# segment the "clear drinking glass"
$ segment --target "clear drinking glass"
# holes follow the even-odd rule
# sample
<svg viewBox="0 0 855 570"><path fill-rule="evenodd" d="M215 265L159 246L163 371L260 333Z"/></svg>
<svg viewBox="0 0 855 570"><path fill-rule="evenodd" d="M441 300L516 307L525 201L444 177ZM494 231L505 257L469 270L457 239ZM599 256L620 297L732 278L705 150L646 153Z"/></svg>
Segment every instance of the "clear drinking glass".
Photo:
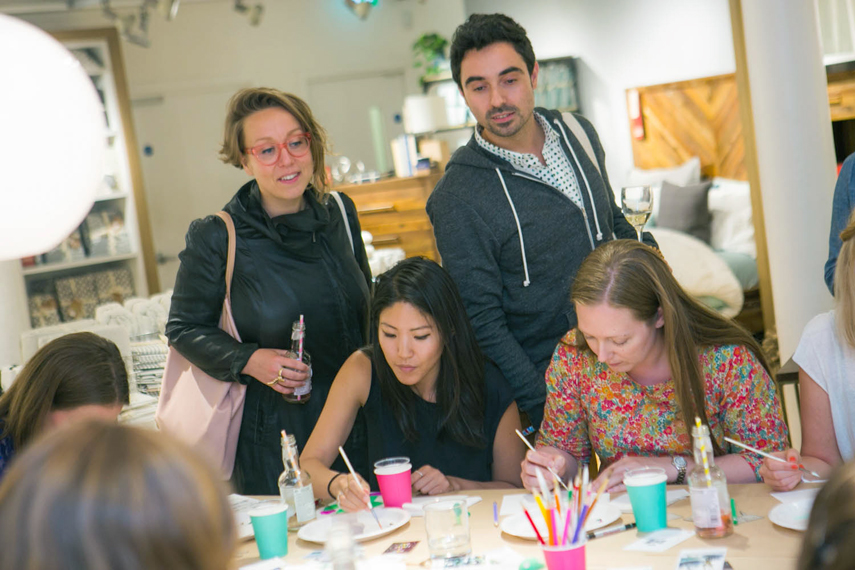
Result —
<svg viewBox="0 0 855 570"><path fill-rule="evenodd" d="M642 231L653 210L653 195L651 186L633 186L621 188L621 197L622 211L626 219L636 230L639 242L642 241Z"/></svg>
<svg viewBox="0 0 855 570"><path fill-rule="evenodd" d="M429 503L424 506L424 522L427 535L430 558L435 559L441 559L456 558L468 555L471 551L469 521L468 506L465 500L443 500L433 503Z"/></svg>

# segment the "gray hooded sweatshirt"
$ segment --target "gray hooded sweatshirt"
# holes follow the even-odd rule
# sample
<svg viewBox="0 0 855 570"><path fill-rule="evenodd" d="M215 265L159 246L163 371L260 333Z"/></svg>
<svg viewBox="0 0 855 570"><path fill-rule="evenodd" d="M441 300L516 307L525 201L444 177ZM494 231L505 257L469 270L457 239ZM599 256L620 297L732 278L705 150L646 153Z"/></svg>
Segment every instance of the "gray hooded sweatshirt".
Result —
<svg viewBox="0 0 855 570"><path fill-rule="evenodd" d="M558 111L535 109L556 129L579 182L585 208L580 210L562 191L514 167L510 163L480 147L474 136L452 156L445 173L427 202L427 212L432 223L443 265L456 281L483 352L497 364L513 388L519 409L526 412L536 428L541 422L546 394L545 372L559 339L576 325L576 314L569 297L573 280L582 261L596 246L615 238L637 239L635 231L622 215L605 173L605 155L592 124L576 114L591 144L599 166L595 166ZM644 242L657 245L647 233Z"/></svg>

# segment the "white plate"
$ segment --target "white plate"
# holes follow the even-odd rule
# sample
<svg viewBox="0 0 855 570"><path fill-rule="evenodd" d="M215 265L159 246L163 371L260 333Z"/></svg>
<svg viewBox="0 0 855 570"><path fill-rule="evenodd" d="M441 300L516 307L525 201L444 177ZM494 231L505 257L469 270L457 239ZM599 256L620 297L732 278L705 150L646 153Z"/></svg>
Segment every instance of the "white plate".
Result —
<svg viewBox="0 0 855 570"><path fill-rule="evenodd" d="M795 502L779 504L772 508L769 514L770 521L777 525L799 531L806 531L809 517L813 503L813 499Z"/></svg>
<svg viewBox="0 0 855 570"><path fill-rule="evenodd" d="M466 501L469 508L483 500L480 496L450 495L437 495L435 496L424 496L414 497L412 502L404 504L402 508L408 512L411 516L418 517L424 516L424 505L430 503L450 501Z"/></svg>
<svg viewBox="0 0 855 570"><path fill-rule="evenodd" d="M361 541L370 540L390 533L405 525L411 518L409 513L399 508L378 507L374 509L383 528L378 527L377 522L368 510L357 513L357 524L362 524L363 532L354 536L354 540ZM340 515L322 515L316 520L303 526L298 533L298 538L305 541L320 543L325 543L332 525L333 518Z"/></svg>
<svg viewBox="0 0 855 570"><path fill-rule="evenodd" d="M621 517L621 510L612 504L597 504L594 508L585 525L585 530L590 531L607 526ZM524 513L521 513L504 518L501 524L501 529L504 533L524 539L535 540L536 536ZM541 535L545 537L548 532L545 522L538 511L530 512Z"/></svg>

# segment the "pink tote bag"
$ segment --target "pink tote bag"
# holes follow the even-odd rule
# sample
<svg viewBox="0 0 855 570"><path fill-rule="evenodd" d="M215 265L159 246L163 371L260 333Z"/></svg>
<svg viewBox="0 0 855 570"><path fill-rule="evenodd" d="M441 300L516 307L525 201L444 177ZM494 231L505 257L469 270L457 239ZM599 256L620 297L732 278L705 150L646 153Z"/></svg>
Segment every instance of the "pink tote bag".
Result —
<svg viewBox="0 0 855 570"><path fill-rule="evenodd" d="M168 352L155 419L159 428L185 442L208 458L225 479L229 479L233 471L247 385L237 382L221 381L210 376L191 363L171 345ZM230 299L230 290L235 258L235 229L231 216L222 210L218 214L224 221L228 231L228 254L225 278L226 290L219 327L237 340L241 340L234 322Z"/></svg>

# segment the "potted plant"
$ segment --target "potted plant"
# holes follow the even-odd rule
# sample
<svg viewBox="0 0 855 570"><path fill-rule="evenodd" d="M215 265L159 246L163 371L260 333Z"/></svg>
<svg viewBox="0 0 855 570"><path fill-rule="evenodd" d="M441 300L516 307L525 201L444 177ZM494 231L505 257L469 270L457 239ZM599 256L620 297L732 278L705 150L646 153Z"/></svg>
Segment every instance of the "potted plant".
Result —
<svg viewBox="0 0 855 570"><path fill-rule="evenodd" d="M423 84L427 76L435 75L439 73L448 66L445 50L449 43L447 39L437 33L425 33L416 40L412 47L414 58L414 62L413 66L417 68L423 67L425 71L420 79Z"/></svg>

